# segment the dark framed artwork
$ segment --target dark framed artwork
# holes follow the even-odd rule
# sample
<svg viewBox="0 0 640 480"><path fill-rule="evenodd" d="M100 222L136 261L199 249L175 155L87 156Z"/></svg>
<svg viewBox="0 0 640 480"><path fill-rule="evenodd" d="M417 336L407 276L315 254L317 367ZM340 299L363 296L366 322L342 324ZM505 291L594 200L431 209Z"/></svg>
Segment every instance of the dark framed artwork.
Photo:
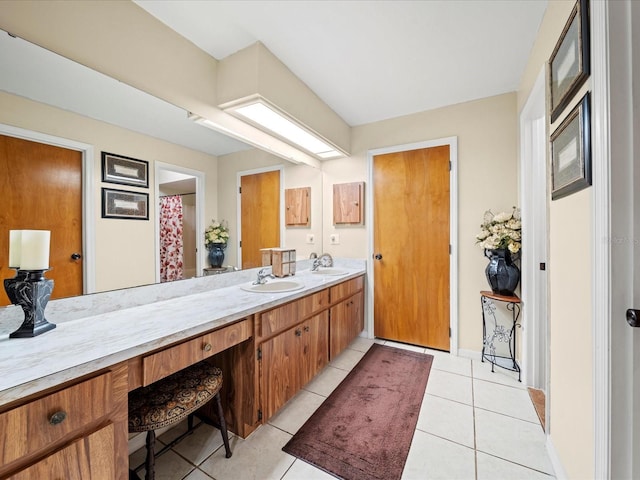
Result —
<svg viewBox="0 0 640 480"><path fill-rule="evenodd" d="M553 134L551 138L552 184L551 191L553 201L576 192L592 184L591 167L590 95L588 92L580 102L569 114Z"/></svg>
<svg viewBox="0 0 640 480"><path fill-rule="evenodd" d="M588 0L578 0L568 20L549 60L550 68L550 97L551 123L553 123L567 106L590 74L590 43L589 20L589 5Z"/></svg>
<svg viewBox="0 0 640 480"><path fill-rule="evenodd" d="M148 188L148 162L146 161L114 154L106 152L102 152L101 156L102 160L102 182L120 184Z"/></svg>
<svg viewBox="0 0 640 480"><path fill-rule="evenodd" d="M148 201L149 197L148 193L133 192L106 188L102 188L102 218L132 219L135 220L149 220L149 214Z"/></svg>

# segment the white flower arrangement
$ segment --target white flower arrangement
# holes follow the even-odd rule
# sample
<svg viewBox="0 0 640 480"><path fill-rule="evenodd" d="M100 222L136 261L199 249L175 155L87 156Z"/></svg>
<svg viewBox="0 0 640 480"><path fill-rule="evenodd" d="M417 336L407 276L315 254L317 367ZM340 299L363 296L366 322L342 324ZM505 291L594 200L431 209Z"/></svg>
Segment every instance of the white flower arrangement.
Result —
<svg viewBox="0 0 640 480"><path fill-rule="evenodd" d="M521 247L521 221L520 210L514 206L511 213L502 212L495 215L489 210L485 212L483 224L481 226L481 232L476 237L476 242L482 248L491 250L496 249L507 249L514 254L520 251Z"/></svg>
<svg viewBox="0 0 640 480"><path fill-rule="evenodd" d="M213 244L224 244L226 245L229 239L229 229L227 223L223 220L219 222L215 220L212 220L212 224L205 230L205 248L210 249Z"/></svg>

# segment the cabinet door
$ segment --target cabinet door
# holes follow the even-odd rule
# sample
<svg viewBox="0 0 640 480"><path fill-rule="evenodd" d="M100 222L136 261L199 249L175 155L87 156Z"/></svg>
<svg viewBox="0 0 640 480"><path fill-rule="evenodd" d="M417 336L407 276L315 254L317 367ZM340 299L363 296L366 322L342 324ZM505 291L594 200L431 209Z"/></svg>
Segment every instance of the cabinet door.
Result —
<svg viewBox="0 0 640 480"><path fill-rule="evenodd" d="M351 342L364 329L363 302L363 292L358 293L337 304L330 309L330 359L334 358L346 348Z"/></svg>
<svg viewBox="0 0 640 480"><path fill-rule="evenodd" d="M312 379L328 362L329 349L328 342L329 331L328 327L329 323L329 312L325 311L311 318L302 324L301 346L302 354L300 373L300 386L302 387Z"/></svg>
<svg viewBox="0 0 640 480"><path fill-rule="evenodd" d="M302 326L297 326L285 331L262 344L261 381L263 420L267 420L298 391L301 386L299 369L301 368L301 346Z"/></svg>
<svg viewBox="0 0 640 480"><path fill-rule="evenodd" d="M334 225L345 224L363 224L363 198L364 182L353 182L355 183L337 184L333 184L333 221Z"/></svg>
<svg viewBox="0 0 640 480"><path fill-rule="evenodd" d="M37 463L10 477L9 480L34 480L39 479L62 480L111 480L116 479L114 461L115 456L114 449L114 424L110 424L85 437L79 439L63 449L46 457Z"/></svg>
<svg viewBox="0 0 640 480"><path fill-rule="evenodd" d="M285 189L285 224L288 226L310 226L310 197L311 187L304 187L302 188Z"/></svg>

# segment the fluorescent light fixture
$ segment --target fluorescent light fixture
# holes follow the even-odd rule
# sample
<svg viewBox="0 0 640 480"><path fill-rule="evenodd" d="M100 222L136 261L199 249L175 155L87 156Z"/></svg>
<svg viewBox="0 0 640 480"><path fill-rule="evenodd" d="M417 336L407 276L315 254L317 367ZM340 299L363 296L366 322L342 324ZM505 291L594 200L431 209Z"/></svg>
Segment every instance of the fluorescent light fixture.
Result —
<svg viewBox="0 0 640 480"><path fill-rule="evenodd" d="M261 100L255 100L251 103L232 107L227 110L245 118L257 125L276 134L277 136L300 147L322 159L328 159L344 156L344 154L291 120L284 115Z"/></svg>

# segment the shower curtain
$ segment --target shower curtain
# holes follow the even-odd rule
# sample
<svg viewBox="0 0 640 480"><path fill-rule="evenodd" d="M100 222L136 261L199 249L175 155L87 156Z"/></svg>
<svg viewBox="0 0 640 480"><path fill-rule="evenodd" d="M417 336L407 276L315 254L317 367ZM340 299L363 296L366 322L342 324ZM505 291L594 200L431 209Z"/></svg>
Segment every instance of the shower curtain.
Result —
<svg viewBox="0 0 640 480"><path fill-rule="evenodd" d="M183 278L183 215L182 198L180 195L161 197L160 208L160 282L178 280Z"/></svg>

